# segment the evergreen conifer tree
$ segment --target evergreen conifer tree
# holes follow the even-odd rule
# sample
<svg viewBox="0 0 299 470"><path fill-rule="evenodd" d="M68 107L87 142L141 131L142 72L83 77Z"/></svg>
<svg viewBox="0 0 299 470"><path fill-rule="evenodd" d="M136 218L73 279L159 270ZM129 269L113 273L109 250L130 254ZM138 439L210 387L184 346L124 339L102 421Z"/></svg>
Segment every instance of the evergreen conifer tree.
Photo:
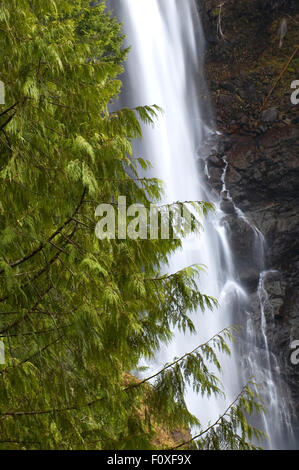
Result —
<svg viewBox="0 0 299 470"><path fill-rule="evenodd" d="M95 235L95 209L101 203L113 203L121 195L126 195L128 204L138 202L147 206L161 197L161 184L156 178L139 178L140 170L148 168L148 162L133 155L132 142L141 136L141 122L152 123L159 111L155 105L109 112L109 104L117 99L121 86L120 76L127 51L123 49L121 27L106 11L103 1L91 8L87 0L3 0L0 6L1 79L5 85L6 104L0 106L0 338L5 344L5 364L0 365L0 449L152 449L158 425L168 429L185 428L201 423L188 411L184 398L186 383L202 394L221 394L221 385L209 367L215 364L220 371L217 350L229 353L230 330L225 330L197 349L167 365L153 377L139 381L129 374L137 369L142 358L154 358L160 344L170 340L174 328L195 331L189 312L215 308L216 301L198 291L199 267L190 267L169 276L159 274L170 256L181 244L181 240L98 240ZM248 424L247 415L261 408L253 387L248 384L220 419L190 441L178 443L178 448L252 448L251 437L260 434ZM204 215L210 208L209 204L197 203L199 209Z"/></svg>

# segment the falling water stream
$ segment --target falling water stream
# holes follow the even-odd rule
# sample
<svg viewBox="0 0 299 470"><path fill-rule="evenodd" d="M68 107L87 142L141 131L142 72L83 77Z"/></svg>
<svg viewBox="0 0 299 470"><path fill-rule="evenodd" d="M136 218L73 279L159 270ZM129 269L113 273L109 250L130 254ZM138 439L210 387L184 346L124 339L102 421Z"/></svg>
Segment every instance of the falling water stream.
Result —
<svg viewBox="0 0 299 470"><path fill-rule="evenodd" d="M221 209L221 198L207 188L206 180L209 176L200 162L204 160L217 134L212 122L208 94L203 75L203 64L205 43L198 11L194 0L110 0L109 5L123 23L128 43L132 47L126 67L121 104L132 107L147 104L157 104L165 110L154 128L144 126L142 142L136 143L135 152L152 162L154 175L165 182L165 202L200 200L209 200L215 204L217 210L203 221L204 231L199 238L188 240L183 244L183 249L171 258L168 272L175 272L184 267L197 263L206 265L209 271L201 278L200 289L203 293L217 297L221 307L213 313L197 314L192 317L197 329L197 335L185 335L177 331L171 344L163 347L151 367L156 370L163 364L191 350L224 328L239 322L246 327L242 345L244 357L240 359L240 349L236 348L231 358L222 357L223 372L222 379L226 395L225 399L210 399L205 401L191 390L187 392L186 400L189 408L200 420L203 426L215 420L234 399L253 373L266 389L268 415L259 424L269 436L268 448L288 448L287 434L290 430L290 416L287 404L282 398L281 387L275 381L279 371L277 362L269 350L266 331L266 318L264 312L265 293L263 281L265 276L263 263L258 291L263 342L262 349L254 342L256 337L250 315L249 295L239 282L232 251L229 244L228 231L224 213ZM255 251L262 260L264 249L264 239L258 230L252 227L255 234ZM223 189L222 194L233 205L226 187L225 178L228 164L225 160L225 169L222 180ZM244 218L243 214L236 208L236 214ZM272 373L273 363L277 373Z"/></svg>

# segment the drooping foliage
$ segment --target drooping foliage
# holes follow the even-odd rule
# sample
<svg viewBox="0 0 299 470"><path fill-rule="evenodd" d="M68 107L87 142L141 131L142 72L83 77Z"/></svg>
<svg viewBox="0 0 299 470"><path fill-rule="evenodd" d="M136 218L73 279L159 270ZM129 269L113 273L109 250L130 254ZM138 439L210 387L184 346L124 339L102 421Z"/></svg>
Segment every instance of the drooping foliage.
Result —
<svg viewBox="0 0 299 470"><path fill-rule="evenodd" d="M103 1L92 7L85 0L3 0L0 7L1 80L5 83L6 103L0 107L0 337L5 347L5 363L0 366L0 448L45 449L144 449L153 447L157 426L161 425L173 429L199 424L197 419L188 412L184 399L184 391L188 382L202 394L221 394L219 381L209 370L210 363L220 368L216 350L227 352L231 332L226 330L198 349L166 366L149 380L137 381L127 373L137 369L141 359L154 357L160 343L169 341L175 328L194 331L189 312L213 308L217 301L198 292L197 276L200 270L195 266L168 276L160 274L170 256L181 244L181 240L98 240L95 235L95 210L99 203L114 203L120 195L125 195L129 204L138 202L148 207L151 201L160 201L161 183L153 178L139 178L139 170L148 168L148 163L133 155L132 142L141 136L141 121L152 123L159 109L153 106L109 112L109 104L116 100L121 88L120 76L126 52L122 47L121 26L106 12ZM239 447L247 447L246 440L252 432L245 417L257 403L255 395L241 394L234 413L227 422L223 419L208 435L198 440L198 447L211 447L211 441L239 442ZM211 206L202 202L199 206L204 214ZM243 437L238 439L238 426L242 423Z"/></svg>

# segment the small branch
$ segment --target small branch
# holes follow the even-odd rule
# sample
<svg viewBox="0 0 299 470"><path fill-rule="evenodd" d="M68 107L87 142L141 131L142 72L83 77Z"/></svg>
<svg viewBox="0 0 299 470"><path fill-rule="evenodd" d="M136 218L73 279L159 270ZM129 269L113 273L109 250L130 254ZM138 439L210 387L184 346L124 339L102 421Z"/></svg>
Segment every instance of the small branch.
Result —
<svg viewBox="0 0 299 470"><path fill-rule="evenodd" d="M39 271L33 277L29 282L25 284L20 286L20 290L21 288L22 290L30 285L36 280L43 274L47 271L50 266L55 263L55 262L58 258L60 256L61 252L57 252L44 267ZM1 303L7 300L12 294L10 294L0 299L0 303ZM7 328L4 330L0 331L0 333L6 332ZM15 325L16 324L13 324L9 326L9 328Z"/></svg>
<svg viewBox="0 0 299 470"><path fill-rule="evenodd" d="M0 370L0 375L4 375L6 373L10 370L16 367L19 367L26 363L30 361L35 357L43 352L53 345L55 344L62 339L64 335L61 335L54 341L50 343L45 346L40 350L20 362L15 366L11 366L6 368L1 371ZM22 414L26 414L28 413L26 412L22 412ZM0 419L2 419L2 417L6 415L5 413ZM28 412L29 415L31 413L29 412Z"/></svg>
<svg viewBox="0 0 299 470"><path fill-rule="evenodd" d="M8 125L15 115L17 113L15 112L1 125L0 130L1 131Z"/></svg>
<svg viewBox="0 0 299 470"><path fill-rule="evenodd" d="M4 134L6 141L7 145L11 152L12 152L11 143L7 134L5 130L6 129L2 129L2 133Z"/></svg>
<svg viewBox="0 0 299 470"><path fill-rule="evenodd" d="M0 113L0 117L1 117L6 114L11 110L15 108L19 103L20 102L17 102L2 112Z"/></svg>
<svg viewBox="0 0 299 470"><path fill-rule="evenodd" d="M136 388L145 383L146 383L160 375L165 371L181 362L188 357L192 356L200 349L206 346L216 338L220 336L223 333L229 330L228 328L224 328L218 333L214 335L214 336L204 343L200 345L190 352L182 356L170 364L169 364L162 369L158 372L135 384L130 385L124 389L125 391L129 389Z"/></svg>
<svg viewBox="0 0 299 470"><path fill-rule="evenodd" d="M29 445L38 444L36 445L41 445L41 443L36 441L21 441L10 439L12 440L0 440L0 444L7 444L5 443L12 444Z"/></svg>
<svg viewBox="0 0 299 470"><path fill-rule="evenodd" d="M153 282L157 281L168 280L177 275L178 275L188 269L196 267L203 269L203 265L195 264L188 266L172 274L167 274L160 277L152 278L144 278L144 281L149 282Z"/></svg>
<svg viewBox="0 0 299 470"><path fill-rule="evenodd" d="M56 332L60 330L66 329L72 326L72 324L69 324L64 326L46 329L42 330L32 331L21 333L6 335L0 336L0 338L7 338L23 336L28 336L41 334L45 334L53 332Z"/></svg>
<svg viewBox="0 0 299 470"><path fill-rule="evenodd" d="M59 413L71 411L78 410L82 408L90 407L99 402L103 400L103 398L98 398L80 406L73 405L68 407L62 408L43 410L21 411L9 412L5 413L0 417L0 421L6 419L7 417L11 417L30 416L43 415L55 413Z"/></svg>
<svg viewBox="0 0 299 470"><path fill-rule="evenodd" d="M288 16L295 24L299 25L299 22L294 19L293 17L288 14L285 15Z"/></svg>
<svg viewBox="0 0 299 470"><path fill-rule="evenodd" d="M51 242L56 236L60 234L65 227L71 222L74 220L73 218L78 212L83 203L84 198L87 190L87 188L84 188L84 191L82 195L79 203L71 217L70 217L65 221L63 225L58 228L48 239L46 242L42 242L34 251L20 259L16 261L9 264L10 268L14 268L29 260L37 254L42 251L42 250L46 245L46 244ZM0 275L4 273L6 271L4 270L0 270Z"/></svg>
<svg viewBox="0 0 299 470"><path fill-rule="evenodd" d="M225 3L221 3L219 7L219 12L217 26L217 31L225 42L226 40L226 39L224 34L222 30L222 27L221 23L222 19L221 18L222 8L224 4Z"/></svg>
<svg viewBox="0 0 299 470"><path fill-rule="evenodd" d="M145 177L137 178L131 177L127 177L129 178L97 178L101 181L105 181L121 183L132 182L153 182L157 181L157 178L152 177L152 178Z"/></svg>
<svg viewBox="0 0 299 470"><path fill-rule="evenodd" d="M299 46L296 46L296 48L289 59L285 66L283 68L281 72L273 86L269 92L263 103L261 108L260 111L261 112L263 111L270 97L280 81L296 54L299 49Z"/></svg>
<svg viewBox="0 0 299 470"><path fill-rule="evenodd" d="M54 413L69 411L75 410L77 408L75 407L68 407L70 408L57 409L43 410L29 411L9 412L5 413L0 417L0 421L3 420L8 417L12 417L29 416L44 415Z"/></svg>
<svg viewBox="0 0 299 470"><path fill-rule="evenodd" d="M101 398L97 398L83 405L79 408L75 405L69 407L58 409L43 410L29 411L23 411L9 412L5 413L0 417L0 421L8 417L33 416L38 415L42 415L54 413L59 413L63 412L76 410L81 408L90 407L104 399L102 396ZM123 389L123 392L133 388L136 388L154 378L166 370L183 360L187 357L193 354L199 349L205 346L212 341L217 337L223 332L228 331L226 327L222 331L215 335L209 340L196 348L191 352L186 354L172 363L165 367L159 372L136 384L131 385ZM26 362L30 360L38 354L42 352L53 344L60 340L64 336L61 336L54 342L46 346L40 351L31 356L27 359L23 361L19 365ZM219 421L223 417L239 398L243 392L243 390L235 401L217 421ZM185 443L185 442L176 447L178 448L186 444L187 444L196 438L196 436L189 441ZM0 374L1 375L9 369L4 369Z"/></svg>
<svg viewBox="0 0 299 470"><path fill-rule="evenodd" d="M76 219L72 217L72 220L78 224L85 227L86 228L90 230L92 230L92 227L89 226L83 222Z"/></svg>
<svg viewBox="0 0 299 470"><path fill-rule="evenodd" d="M204 430L192 438L172 448L171 449L171 450L175 450L189 444L195 440L199 439L201 437L219 424L220 422L240 399L244 393L246 389L246 386L244 386L239 394L235 400L229 405L225 411L214 423Z"/></svg>
<svg viewBox="0 0 299 470"><path fill-rule="evenodd" d="M33 277L30 281L25 284L18 287L22 290L29 286L36 280L41 276L48 271L51 266L58 260L61 254L61 250L59 252L55 254L45 266L39 271ZM0 299L0 303L1 303L7 300L12 294L12 293ZM77 224L69 236L70 238L73 236L77 229ZM10 327L15 326L16 321L15 323L11 325L4 330L0 332L1 333L6 332ZM18 322L22 321L26 316L26 314L24 318L23 316Z"/></svg>

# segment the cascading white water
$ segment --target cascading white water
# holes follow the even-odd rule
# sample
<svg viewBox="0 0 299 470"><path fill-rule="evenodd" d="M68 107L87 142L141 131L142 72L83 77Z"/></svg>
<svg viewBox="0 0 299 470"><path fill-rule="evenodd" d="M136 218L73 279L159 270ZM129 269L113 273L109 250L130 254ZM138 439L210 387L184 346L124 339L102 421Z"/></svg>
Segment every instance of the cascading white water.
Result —
<svg viewBox="0 0 299 470"><path fill-rule="evenodd" d="M216 133L211 123L206 87L203 76L204 38L195 0L111 0L108 5L115 10L119 19L123 21L128 43L132 46L126 68L122 104L132 107L144 104L157 104L163 108L164 112L154 129L144 127L142 143L136 143L135 151L152 162L155 175L165 182L165 202L200 200L210 200L216 205L216 212L204 220L204 231L199 239L186 241L181 251L172 257L168 271L173 272L195 263L204 264L208 267L207 275L202 275L200 290L219 299L220 309L212 313L194 315L193 320L197 328L198 334L187 336L177 332L171 344L161 349L155 367L189 351L238 319L243 323L248 310L249 296L237 281L238 277L235 267L219 198L207 190L204 182L207 174L200 174L198 160L206 156L205 145ZM234 399L251 373L255 373L260 363L254 348L250 353L250 343L254 346L252 324L248 319L246 340L248 355L247 374L241 373L240 362L237 352L229 359L221 357L226 400L212 399L203 405L203 401L190 390L186 397L189 408L200 420L203 425L216 419ZM279 413L280 407L278 391L268 369L267 384L270 388L269 397L276 408L275 419ZM264 427L271 437L273 429L271 418L265 418ZM263 240L255 228L258 249L263 249ZM226 189L224 171L223 180L223 194L230 199ZM290 419L281 413L280 421ZM276 422L277 436L281 422ZM283 446L282 442L277 444L272 442L272 446Z"/></svg>

